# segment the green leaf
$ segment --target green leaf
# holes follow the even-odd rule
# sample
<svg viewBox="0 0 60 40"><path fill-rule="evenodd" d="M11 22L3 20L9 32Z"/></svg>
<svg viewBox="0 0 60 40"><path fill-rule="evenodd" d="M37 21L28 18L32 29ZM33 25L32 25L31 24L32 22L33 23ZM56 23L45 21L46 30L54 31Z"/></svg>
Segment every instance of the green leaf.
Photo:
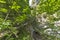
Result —
<svg viewBox="0 0 60 40"><path fill-rule="evenodd" d="M7 3L4 1L0 0L0 3Z"/></svg>
<svg viewBox="0 0 60 40"><path fill-rule="evenodd" d="M0 8L0 11L6 13L9 11L5 8Z"/></svg>

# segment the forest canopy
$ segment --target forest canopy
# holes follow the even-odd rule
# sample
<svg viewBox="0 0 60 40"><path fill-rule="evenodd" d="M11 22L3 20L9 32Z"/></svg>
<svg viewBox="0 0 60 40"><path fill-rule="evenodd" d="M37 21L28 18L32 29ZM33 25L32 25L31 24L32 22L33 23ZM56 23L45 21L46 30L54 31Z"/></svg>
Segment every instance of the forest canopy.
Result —
<svg viewBox="0 0 60 40"><path fill-rule="evenodd" d="M29 0L0 0L0 40L34 40L32 39L38 40L36 38L43 40L60 40L60 0L39 0L38 6L37 4L36 7L31 8L29 5ZM34 34L31 34L32 33Z"/></svg>

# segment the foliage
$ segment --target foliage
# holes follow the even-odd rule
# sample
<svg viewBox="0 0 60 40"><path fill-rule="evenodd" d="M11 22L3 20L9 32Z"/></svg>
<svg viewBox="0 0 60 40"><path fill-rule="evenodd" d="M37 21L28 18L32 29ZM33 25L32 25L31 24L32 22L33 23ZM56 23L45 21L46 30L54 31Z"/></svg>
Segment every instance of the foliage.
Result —
<svg viewBox="0 0 60 40"><path fill-rule="evenodd" d="M31 40L29 28L30 28L31 25L34 29L36 31L39 33L41 33L42 37L43 40L60 40L59 36L60 38L60 34L59 35L58 30L60 32L60 23L58 25L58 22L60 22L60 4L60 0L41 0L39 4L38 4L36 9L37 10L33 9L33 15L31 14L31 10L28 3L28 0L0 0L0 40ZM40 20L42 19L38 17L42 17L46 19L44 20L43 21L47 20L47 22L43 22L42 24L42 21L40 21L41 22L35 21L37 20L35 19ZM47 23L48 25L47 26L49 27L43 28L46 26L40 27L38 27L39 25L42 26L39 24L41 24L45 25L43 23ZM36 13L37 11L38 13L39 14ZM46 16L47 17L44 16L45 14Z"/></svg>

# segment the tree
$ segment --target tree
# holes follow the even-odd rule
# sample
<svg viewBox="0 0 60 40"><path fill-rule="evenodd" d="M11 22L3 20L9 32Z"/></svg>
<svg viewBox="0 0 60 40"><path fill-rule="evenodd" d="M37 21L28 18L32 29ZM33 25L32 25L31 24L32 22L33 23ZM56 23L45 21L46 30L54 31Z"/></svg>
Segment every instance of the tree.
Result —
<svg viewBox="0 0 60 40"><path fill-rule="evenodd" d="M58 0L41 0L39 4L37 5L36 9L33 9L33 11L32 9L33 13L31 13L31 9L30 10L29 3L28 5L29 0L0 0L0 40L31 40L31 31L33 33L32 36L33 36L32 39L34 38L36 40L35 38L37 38L38 40L38 38L42 40L60 40L59 36L60 38L60 8L59 10L60 6L60 1ZM33 30L30 30L31 29Z"/></svg>

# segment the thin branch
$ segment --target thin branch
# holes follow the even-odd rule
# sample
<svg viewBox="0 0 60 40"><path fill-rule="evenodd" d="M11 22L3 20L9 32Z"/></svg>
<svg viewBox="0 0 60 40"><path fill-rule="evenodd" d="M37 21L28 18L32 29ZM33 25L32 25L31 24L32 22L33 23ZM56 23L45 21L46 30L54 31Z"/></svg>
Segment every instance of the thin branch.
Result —
<svg viewBox="0 0 60 40"><path fill-rule="evenodd" d="M5 18L4 21L5 22L6 21L10 12L9 10L9 14L8 12Z"/></svg>

